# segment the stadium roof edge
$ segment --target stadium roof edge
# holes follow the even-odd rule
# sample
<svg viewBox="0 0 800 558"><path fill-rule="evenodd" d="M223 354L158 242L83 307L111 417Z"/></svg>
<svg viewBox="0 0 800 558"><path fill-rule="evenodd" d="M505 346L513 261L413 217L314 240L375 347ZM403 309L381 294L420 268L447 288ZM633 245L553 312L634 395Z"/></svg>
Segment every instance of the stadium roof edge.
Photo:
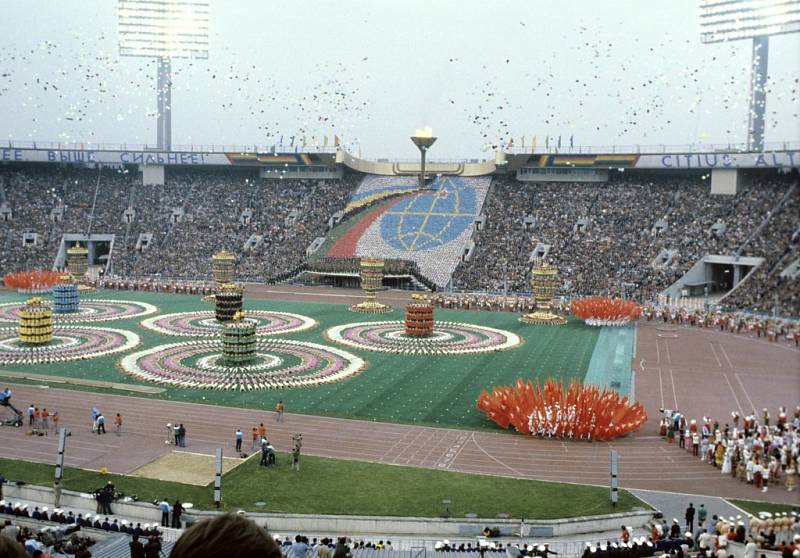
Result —
<svg viewBox="0 0 800 558"><path fill-rule="evenodd" d="M68 163L83 164L187 166L227 166L303 170L346 167L364 173L384 175L414 175L419 173L419 162L414 160L363 159L337 147L323 147L275 146L266 151L256 146L178 146L171 151L159 151L148 146L120 144L69 144L53 142L12 142L0 147L0 162ZM798 168L800 164L800 142L767 144L764 152L749 152L733 145L672 146L664 145L647 148L640 146L614 146L602 148L548 149L523 150L519 149L497 151L493 159L449 160L428 160L427 169L431 174L474 176L517 171L522 168L665 169L765 168Z"/></svg>

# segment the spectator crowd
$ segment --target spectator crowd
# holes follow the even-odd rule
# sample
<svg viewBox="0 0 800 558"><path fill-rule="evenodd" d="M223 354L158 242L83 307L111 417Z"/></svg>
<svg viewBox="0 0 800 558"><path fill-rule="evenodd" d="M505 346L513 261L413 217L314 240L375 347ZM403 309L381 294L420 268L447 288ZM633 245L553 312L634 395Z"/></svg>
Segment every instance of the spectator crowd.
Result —
<svg viewBox="0 0 800 558"><path fill-rule="evenodd" d="M469 261L458 266L452 282L459 289L498 292L506 288L511 292L530 291L531 254L539 245L560 269L563 295L626 295L641 301L650 300L680 277L705 254L717 254L765 257L766 261L753 278L732 294L731 303L750 310L770 310L777 292L784 311L795 316L799 314L797 279L781 278L779 273L798 256L800 196L796 175L773 175L741 188L737 196L711 195L708 181L698 178L649 177L612 179L609 183L522 183L511 177L496 177L485 206L487 222L477 236L477 247ZM759 229L767 216L770 221Z"/></svg>
<svg viewBox="0 0 800 558"><path fill-rule="evenodd" d="M800 292L797 275L782 273L798 259L800 195L796 174L763 173L733 196L711 195L707 177L613 174L608 183L525 183L508 176L495 177L482 211L486 218L475 237L476 244L469 258L457 267L451 283L458 290L522 293L530 290L531 253L536 250L559 266L562 296L600 295L627 296L640 301L652 300L706 254L761 257L765 262L724 301L735 308L765 312L777 304L784 314L800 315ZM302 269L324 272L356 272L357 259L306 258L306 250L315 239L326 235L364 175L349 173L336 180L259 178L255 169L207 170L168 170L164 186L142 185L139 177L123 168L85 168L27 164L0 167L0 268L7 272L51 268L65 232L114 234L109 278L111 286L139 278L147 286L151 280L207 281L211 276L211 255L224 247L237 255L237 279L261 281L287 280ZM412 262L387 259L387 274L412 274L425 285L433 285ZM35 241L22 242L26 233L38 235ZM150 242L140 242L141 235L152 235Z"/></svg>

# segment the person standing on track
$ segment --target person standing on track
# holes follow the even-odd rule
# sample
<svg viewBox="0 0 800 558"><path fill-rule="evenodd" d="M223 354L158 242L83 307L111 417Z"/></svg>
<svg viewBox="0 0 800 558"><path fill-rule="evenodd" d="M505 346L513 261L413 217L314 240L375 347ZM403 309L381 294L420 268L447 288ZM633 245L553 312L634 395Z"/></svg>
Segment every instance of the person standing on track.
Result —
<svg viewBox="0 0 800 558"><path fill-rule="evenodd" d="M687 527L687 531L694 532L694 526L695 508L693 507L693 503L690 502L688 507L685 512L685 518Z"/></svg>
<svg viewBox="0 0 800 558"><path fill-rule="evenodd" d="M292 458L291 469L299 471L300 469L299 462L302 445L302 434L298 433L293 436Z"/></svg>
<svg viewBox="0 0 800 558"><path fill-rule="evenodd" d="M186 429L183 424L184 423L181 423L178 428L179 444L180 447L186 447Z"/></svg>
<svg viewBox="0 0 800 558"><path fill-rule="evenodd" d="M170 506L166 498L165 498L160 502L159 507L162 515L161 520L161 527L170 527L170 522L169 520L170 516Z"/></svg>
<svg viewBox="0 0 800 558"><path fill-rule="evenodd" d="M117 436L121 435L122 423L122 418L120 413L117 413L114 420L115 429L115 433Z"/></svg>
<svg viewBox="0 0 800 558"><path fill-rule="evenodd" d="M276 405L276 421L278 422L282 422L285 408L284 404L281 399Z"/></svg>
<svg viewBox="0 0 800 558"><path fill-rule="evenodd" d="M699 508L697 512L698 520L698 525L700 529L704 529L707 516L707 510L702 503L701 503Z"/></svg>
<svg viewBox="0 0 800 558"><path fill-rule="evenodd" d="M237 453L241 452L243 434L240 428L235 433L235 450Z"/></svg>

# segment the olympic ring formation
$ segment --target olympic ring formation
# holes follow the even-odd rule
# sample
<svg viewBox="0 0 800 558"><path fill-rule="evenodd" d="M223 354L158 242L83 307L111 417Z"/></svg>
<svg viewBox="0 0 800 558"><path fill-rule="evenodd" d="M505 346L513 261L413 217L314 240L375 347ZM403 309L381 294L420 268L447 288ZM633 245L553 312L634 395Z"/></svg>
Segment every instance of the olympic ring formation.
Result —
<svg viewBox="0 0 800 558"><path fill-rule="evenodd" d="M61 362L100 357L129 350L140 344L140 337L135 333L125 330L102 327L78 326L65 326L55 325L52 342L44 346L27 346L20 343L18 329L14 327L0 328L0 365L33 364Z"/></svg>
<svg viewBox="0 0 800 558"><path fill-rule="evenodd" d="M332 327L326 331L325 336L330 340L353 348L402 354L471 354L511 349L521 345L522 339L513 332L466 323L446 322L435 322L433 335L429 337L415 337L406 335L404 321L380 321L375 322L351 323Z"/></svg>
<svg viewBox="0 0 800 558"><path fill-rule="evenodd" d="M196 311L167 314L151 317L141 322L142 327L165 335L178 336L205 337L220 337L223 326L216 320L214 311ZM255 310L246 312L247 318L258 322L256 334L260 336L292 333L306 330L315 326L317 322L306 316L284 312Z"/></svg>
<svg viewBox="0 0 800 558"><path fill-rule="evenodd" d="M78 312L70 313L53 313L53 320L58 324L121 320L142 317L156 313L159 308L146 302L122 300L88 299L80 301L80 308ZM17 323L19 319L19 312L24 303L15 302L0 304L0 322L10 322Z"/></svg>
<svg viewBox="0 0 800 558"><path fill-rule="evenodd" d="M258 339L255 359L252 364L240 366L225 366L222 362L222 341L209 339L161 345L127 355L119 362L123 371L138 379L181 388L198 389L250 391L314 386L339 381L359 373L366 365L365 361L357 356L340 349L313 343L281 339Z"/></svg>

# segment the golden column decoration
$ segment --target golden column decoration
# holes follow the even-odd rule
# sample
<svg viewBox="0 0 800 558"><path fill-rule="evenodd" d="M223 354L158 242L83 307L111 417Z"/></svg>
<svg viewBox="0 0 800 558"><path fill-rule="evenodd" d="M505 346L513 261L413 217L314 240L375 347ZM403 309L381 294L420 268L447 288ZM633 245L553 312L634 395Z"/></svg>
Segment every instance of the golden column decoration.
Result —
<svg viewBox="0 0 800 558"><path fill-rule="evenodd" d="M218 287L224 284L234 283L235 274L235 255L224 249L212 256L212 272L215 283Z"/></svg>
<svg viewBox="0 0 800 558"><path fill-rule="evenodd" d="M536 307L535 311L520 317L521 322L532 324L563 325L567 323L567 320L551 311L552 304L558 285L558 268L540 258L535 258L532 273L531 285L533 290Z"/></svg>
<svg viewBox="0 0 800 558"><path fill-rule="evenodd" d="M82 279L88 271L88 250L77 242L73 246L67 249L67 266L71 275L78 280Z"/></svg>
<svg viewBox="0 0 800 558"><path fill-rule="evenodd" d="M53 332L53 320L51 307L47 304L39 297L34 297L26 301L25 305L19 310L19 338L22 343L28 345L44 345L52 342Z"/></svg>
<svg viewBox="0 0 800 558"><path fill-rule="evenodd" d="M380 258L370 257L365 257L360 259L360 269L361 287L366 296L365 300L360 303L350 306L351 311L362 313L387 313L392 311L392 307L388 305L381 303L377 300L377 293L383 289L382 283L384 271L384 260Z"/></svg>

